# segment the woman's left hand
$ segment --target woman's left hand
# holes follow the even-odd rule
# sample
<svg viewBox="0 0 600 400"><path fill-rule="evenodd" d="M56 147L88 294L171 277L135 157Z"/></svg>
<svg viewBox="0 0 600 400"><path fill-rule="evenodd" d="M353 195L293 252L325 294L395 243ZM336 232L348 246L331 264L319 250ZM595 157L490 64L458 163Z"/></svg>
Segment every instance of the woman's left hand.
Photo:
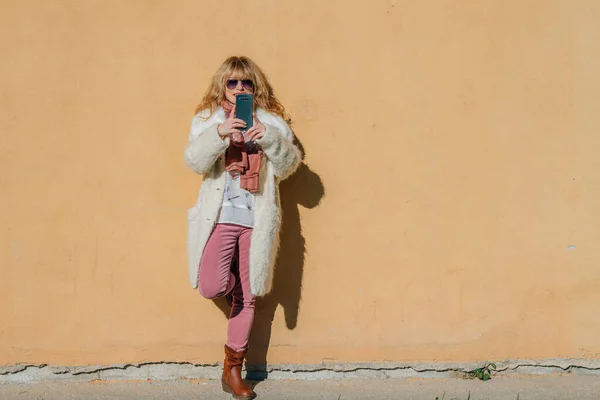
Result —
<svg viewBox="0 0 600 400"><path fill-rule="evenodd" d="M262 138L264 135L266 131L266 127L254 114L254 123L252 127L246 132L246 137L250 140L255 141Z"/></svg>

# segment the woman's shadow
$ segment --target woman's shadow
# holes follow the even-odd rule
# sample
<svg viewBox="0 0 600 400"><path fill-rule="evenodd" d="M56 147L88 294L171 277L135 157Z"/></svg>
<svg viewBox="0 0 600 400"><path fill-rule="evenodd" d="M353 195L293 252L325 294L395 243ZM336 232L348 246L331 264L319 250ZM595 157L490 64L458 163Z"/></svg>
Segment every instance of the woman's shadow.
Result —
<svg viewBox="0 0 600 400"><path fill-rule="evenodd" d="M306 249L300 220L299 205L309 209L317 206L325 194L324 186L319 176L311 170L303 161L295 173L280 184L280 194L282 210L282 221L280 237L280 246L276 262L272 292L256 301L255 317L249 342L249 346L246 358L247 379L258 381L268 378L267 357L271 336L272 325L277 307L281 305L284 311L286 325L289 330L294 329L297 324L301 295L303 272ZM222 298L213 300L225 315L229 316L230 308L225 300ZM295 142L302 154L304 161L305 155L304 148L296 136Z"/></svg>

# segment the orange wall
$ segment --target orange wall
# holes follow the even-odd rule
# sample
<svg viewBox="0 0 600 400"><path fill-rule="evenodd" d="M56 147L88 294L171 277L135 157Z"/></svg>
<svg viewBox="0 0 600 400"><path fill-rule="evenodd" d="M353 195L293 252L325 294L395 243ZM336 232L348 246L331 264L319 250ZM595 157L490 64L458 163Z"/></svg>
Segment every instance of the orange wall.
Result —
<svg viewBox="0 0 600 400"><path fill-rule="evenodd" d="M191 115L216 67L230 54L247 54L263 67L295 121L294 129L306 149L306 167L282 186L285 217L282 250L273 294L259 303L250 361L308 363L324 361L458 361L562 357L599 358L600 212L600 112L600 1L514 0L239 1L232 2L131 0L46 1L0 0L0 365L22 362L73 365L173 360L199 362L221 361L227 320L217 306L189 288L185 256L186 211L195 201L200 179L182 163Z"/></svg>

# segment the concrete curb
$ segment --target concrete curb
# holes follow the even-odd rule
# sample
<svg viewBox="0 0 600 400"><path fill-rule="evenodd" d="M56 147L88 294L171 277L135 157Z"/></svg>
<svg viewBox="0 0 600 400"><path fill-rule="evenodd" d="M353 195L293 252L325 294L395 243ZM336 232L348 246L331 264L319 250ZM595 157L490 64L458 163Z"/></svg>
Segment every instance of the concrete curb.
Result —
<svg viewBox="0 0 600 400"><path fill-rule="evenodd" d="M151 362L136 364L123 364L104 366L54 366L43 364L18 364L7 366L0 366L0 384L8 383L52 381L137 380L215 379L220 379L221 368L222 364L195 364L184 362ZM282 364L263 366L250 365L246 367L248 379L259 380L267 378L277 380L285 379L302 380L364 378L382 379L395 378L468 378L467 372L483 366L485 362L455 363L385 363L329 363L301 365L297 364ZM546 360L515 360L495 362L497 369L494 375L538 375L563 374L600 375L600 360L566 359L550 359Z"/></svg>

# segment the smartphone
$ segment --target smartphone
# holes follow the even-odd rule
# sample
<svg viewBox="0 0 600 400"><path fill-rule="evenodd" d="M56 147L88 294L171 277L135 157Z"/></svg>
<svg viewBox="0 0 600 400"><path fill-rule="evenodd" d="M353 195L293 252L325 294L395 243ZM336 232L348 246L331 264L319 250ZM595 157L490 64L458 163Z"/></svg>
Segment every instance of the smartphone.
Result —
<svg viewBox="0 0 600 400"><path fill-rule="evenodd" d="M249 129L253 126L253 94L238 94L236 97L236 117L246 122L246 129L239 129L244 132Z"/></svg>

